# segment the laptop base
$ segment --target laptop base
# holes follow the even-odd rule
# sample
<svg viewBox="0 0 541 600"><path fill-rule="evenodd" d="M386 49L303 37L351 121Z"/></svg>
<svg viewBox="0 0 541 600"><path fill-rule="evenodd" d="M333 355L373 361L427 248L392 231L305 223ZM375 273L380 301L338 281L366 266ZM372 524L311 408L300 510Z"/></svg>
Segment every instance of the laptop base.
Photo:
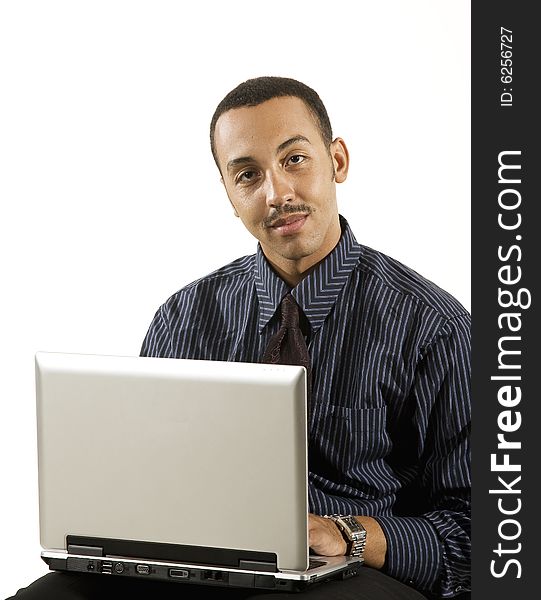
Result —
<svg viewBox="0 0 541 600"><path fill-rule="evenodd" d="M317 583L330 580L350 578L358 574L362 561L353 561L344 565L342 569L330 569L327 575L318 568L300 573L277 573L253 572L209 566L205 567L179 563L136 560L132 558L118 557L71 556L64 553L42 552L41 557L51 570L75 572L108 576L135 578L174 583L184 583L224 587L236 587L291 592L299 592Z"/></svg>

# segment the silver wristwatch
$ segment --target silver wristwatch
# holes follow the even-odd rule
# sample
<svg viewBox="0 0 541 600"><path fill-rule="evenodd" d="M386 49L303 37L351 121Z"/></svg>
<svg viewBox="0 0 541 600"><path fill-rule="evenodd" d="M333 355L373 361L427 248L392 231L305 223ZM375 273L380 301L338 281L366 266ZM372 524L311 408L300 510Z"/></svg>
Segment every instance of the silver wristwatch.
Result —
<svg viewBox="0 0 541 600"><path fill-rule="evenodd" d="M354 516L350 515L325 515L325 517L334 521L342 534L347 544L346 555L362 558L366 543L366 530L357 520Z"/></svg>

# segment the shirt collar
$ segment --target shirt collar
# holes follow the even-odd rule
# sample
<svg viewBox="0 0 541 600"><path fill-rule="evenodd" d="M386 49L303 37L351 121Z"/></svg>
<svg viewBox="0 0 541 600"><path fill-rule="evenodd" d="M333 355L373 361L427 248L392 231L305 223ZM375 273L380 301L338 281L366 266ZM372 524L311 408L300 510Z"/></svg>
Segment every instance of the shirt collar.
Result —
<svg viewBox="0 0 541 600"><path fill-rule="evenodd" d="M295 299L303 311L310 323L312 334L319 329L334 305L349 276L357 264L361 254L361 247L356 240L346 219L340 215L340 221L342 232L340 240L337 245L318 266L291 291ZM261 332L276 312L282 299L291 288L275 273L265 257L260 245L258 244L255 263L255 282L259 303L259 331Z"/></svg>

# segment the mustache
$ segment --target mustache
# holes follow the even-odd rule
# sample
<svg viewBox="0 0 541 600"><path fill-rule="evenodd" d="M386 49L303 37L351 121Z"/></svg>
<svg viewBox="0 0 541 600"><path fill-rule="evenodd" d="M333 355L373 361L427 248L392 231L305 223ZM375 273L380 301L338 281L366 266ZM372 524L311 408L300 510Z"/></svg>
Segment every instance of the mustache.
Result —
<svg viewBox="0 0 541 600"><path fill-rule="evenodd" d="M268 217L264 219L263 223L264 227L272 227L275 222L279 219L290 214L297 214L299 213L310 214L313 212L313 208L306 204L292 205L286 204L284 205L273 210L273 211Z"/></svg>

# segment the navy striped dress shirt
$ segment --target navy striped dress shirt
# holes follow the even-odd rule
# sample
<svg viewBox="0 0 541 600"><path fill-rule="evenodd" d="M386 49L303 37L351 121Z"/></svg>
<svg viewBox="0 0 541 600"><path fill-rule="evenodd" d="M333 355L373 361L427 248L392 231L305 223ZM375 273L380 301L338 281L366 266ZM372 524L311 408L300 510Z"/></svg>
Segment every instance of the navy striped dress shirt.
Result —
<svg viewBox="0 0 541 600"><path fill-rule="evenodd" d="M341 215L342 235L337 247L291 291L309 322L307 341L312 364L312 388L309 429L309 506L314 514L338 513L374 516L383 529L388 545L385 572L400 580L442 596L451 596L470 587L470 315L456 299L406 266L357 242L347 222ZM256 254L239 259L190 284L171 296L156 312L141 349L141 356L259 362L270 338L279 328L279 303L290 288L271 268L259 245Z"/></svg>

